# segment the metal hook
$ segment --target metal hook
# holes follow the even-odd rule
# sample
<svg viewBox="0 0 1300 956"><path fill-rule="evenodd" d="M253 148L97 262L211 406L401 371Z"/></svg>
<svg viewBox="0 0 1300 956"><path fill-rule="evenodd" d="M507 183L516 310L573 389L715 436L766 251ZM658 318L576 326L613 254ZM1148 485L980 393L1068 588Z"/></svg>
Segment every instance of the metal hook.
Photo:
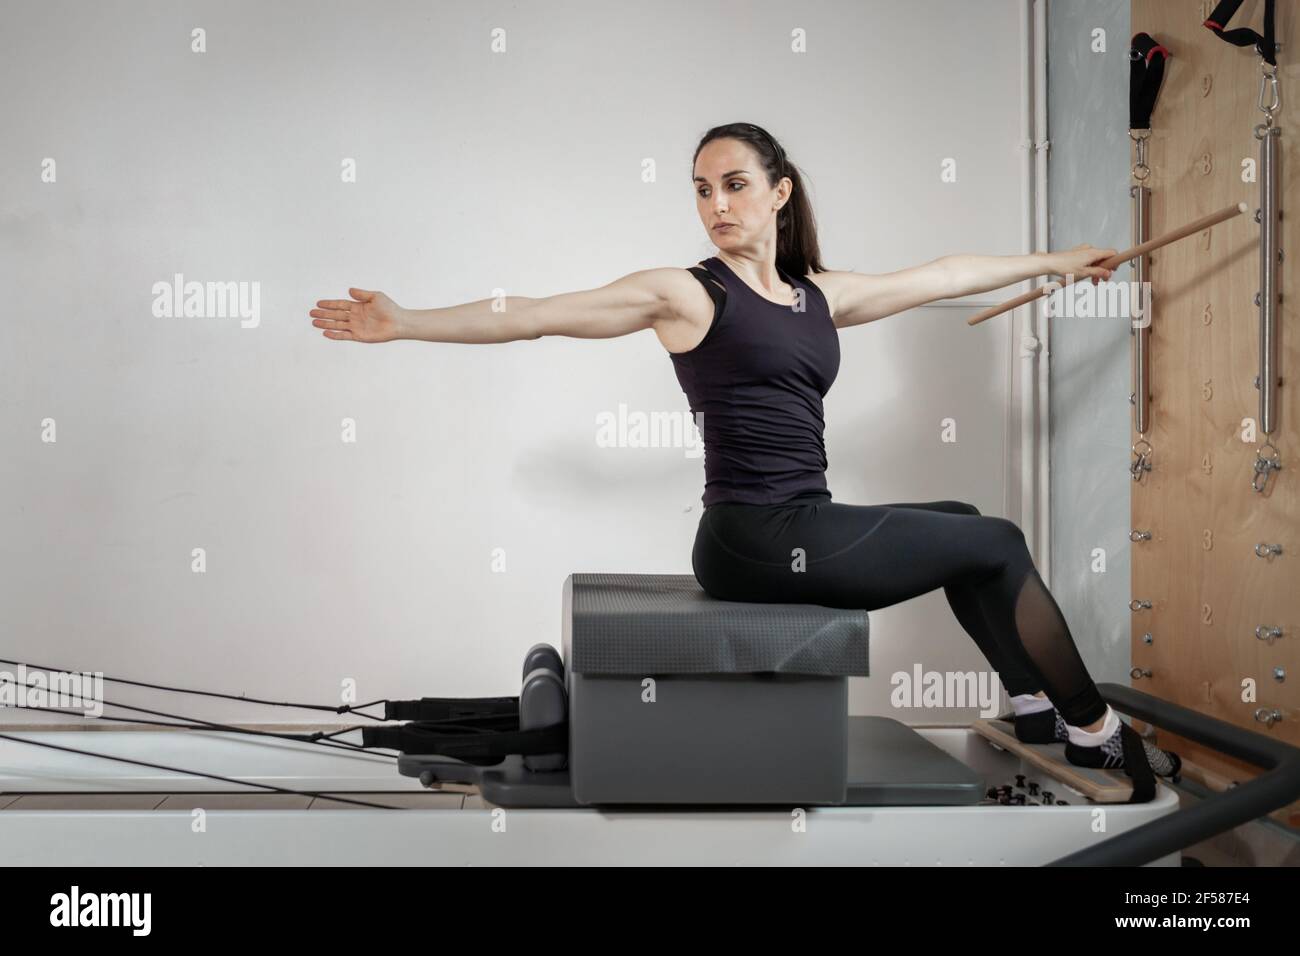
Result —
<svg viewBox="0 0 1300 956"><path fill-rule="evenodd" d="M1130 469L1133 480L1140 481L1144 473L1153 470L1149 459L1152 447L1145 439L1141 439L1132 446L1133 453L1137 456L1131 464ZM1139 452L1138 445L1145 445L1147 450Z"/></svg>
<svg viewBox="0 0 1300 956"><path fill-rule="evenodd" d="M1269 474L1275 470L1281 470L1280 453L1270 442L1265 442L1257 451L1257 458L1254 465L1254 475L1252 479L1252 489L1258 493L1262 493L1268 481ZM1264 449L1273 449L1272 457L1264 455Z"/></svg>
<svg viewBox="0 0 1300 956"><path fill-rule="evenodd" d="M1258 108L1266 114L1266 123L1271 126L1274 115L1280 107L1280 95L1276 65L1263 64L1259 97ZM1271 88L1271 101L1270 105L1265 105L1265 94Z"/></svg>
<svg viewBox="0 0 1300 956"><path fill-rule="evenodd" d="M1150 176L1150 169L1146 162L1146 147L1151 132L1150 129L1138 130L1131 130L1129 132L1131 138L1136 142L1136 160L1133 170L1133 177L1140 181L1144 181Z"/></svg>

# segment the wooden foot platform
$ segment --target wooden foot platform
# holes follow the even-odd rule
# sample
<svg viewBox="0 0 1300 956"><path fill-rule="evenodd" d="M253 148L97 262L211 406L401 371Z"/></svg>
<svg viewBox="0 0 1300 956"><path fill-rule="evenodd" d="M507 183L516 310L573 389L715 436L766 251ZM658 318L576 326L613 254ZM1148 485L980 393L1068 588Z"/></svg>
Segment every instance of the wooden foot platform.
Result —
<svg viewBox="0 0 1300 956"><path fill-rule="evenodd" d="M1057 779L1097 803L1127 803L1133 795L1132 780L1121 770L1104 770L1075 766L1065 758L1065 743L1031 744L1022 742L1015 735L1013 724L1009 721L998 719L982 719L974 722L973 730L998 747L1018 756L1036 769Z"/></svg>

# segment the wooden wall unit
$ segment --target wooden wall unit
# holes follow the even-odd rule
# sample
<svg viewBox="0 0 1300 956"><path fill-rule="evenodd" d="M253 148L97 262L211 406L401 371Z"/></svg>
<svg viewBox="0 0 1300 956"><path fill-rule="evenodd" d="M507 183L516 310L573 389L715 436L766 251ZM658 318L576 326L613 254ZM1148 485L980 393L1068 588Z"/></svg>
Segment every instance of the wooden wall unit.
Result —
<svg viewBox="0 0 1300 956"><path fill-rule="evenodd" d="M1150 263L1153 313L1150 337L1150 418L1146 434L1131 433L1152 443L1152 470L1132 485L1132 529L1153 534L1132 544L1132 599L1151 602L1151 608L1132 611L1132 656L1135 688L1300 746L1300 336L1293 328L1300 291L1288 278L1300 256L1300 200L1296 178L1300 128L1287 104L1300 96L1295 4L1277 4L1280 148L1280 283L1277 420L1272 436L1264 436L1259 416L1260 321L1254 298L1260 286L1259 182L1243 179L1259 156L1261 58L1253 48L1229 45L1202 24L1215 5L1207 0L1131 0L1131 34L1147 32L1170 51L1147 145L1152 237L1239 200L1248 203L1249 212L1154 253ZM1161 731L1160 745L1177 750L1208 783L1252 778L1258 771ZM1251 489L1257 451L1267 438L1279 450L1282 468L1270 475L1264 494ZM1246 0L1229 26L1263 30L1264 0ZM1258 625L1281 627L1283 636L1267 642L1255 636ZM1255 554L1257 544L1281 545L1283 552L1266 558ZM1254 716L1260 707L1281 714L1270 726ZM1300 806L1294 805L1278 819L1300 825ZM1255 701L1242 700L1246 681L1254 681ZM1258 431L1253 440L1242 440L1252 422Z"/></svg>

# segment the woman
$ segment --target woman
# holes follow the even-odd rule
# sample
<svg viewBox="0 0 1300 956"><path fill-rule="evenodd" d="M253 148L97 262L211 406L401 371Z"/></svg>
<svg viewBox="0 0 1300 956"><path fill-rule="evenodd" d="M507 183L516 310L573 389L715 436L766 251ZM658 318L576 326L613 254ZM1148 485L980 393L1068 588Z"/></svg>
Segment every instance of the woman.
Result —
<svg viewBox="0 0 1300 956"><path fill-rule="evenodd" d="M1065 741L1068 760L1089 767L1122 767L1132 775L1176 775L1180 758L1143 742L1105 703L1082 662L1059 608L1037 573L1020 529L1010 520L982 515L970 504L954 501L863 506L832 502L825 480L822 401L839 371L839 331L940 299L993 290L1045 273L1108 279L1111 271L1092 264L1116 252L1084 245L1066 252L1004 257L954 256L881 276L829 271L822 266L813 215L799 172L772 137L753 124L731 124L710 129L696 148L693 169L697 211L719 253L693 269L659 268L635 272L600 288L535 299L510 295L496 312L490 299L439 309L406 311L381 292L350 288L351 300L322 300L309 313L328 339L377 343L402 338L454 343L496 343L554 335L603 339L652 328L673 362L705 442L705 506L692 551L695 576L709 595L726 600L804 603L873 610L943 587L954 614L991 663L1011 696L1017 736L1028 742Z"/></svg>

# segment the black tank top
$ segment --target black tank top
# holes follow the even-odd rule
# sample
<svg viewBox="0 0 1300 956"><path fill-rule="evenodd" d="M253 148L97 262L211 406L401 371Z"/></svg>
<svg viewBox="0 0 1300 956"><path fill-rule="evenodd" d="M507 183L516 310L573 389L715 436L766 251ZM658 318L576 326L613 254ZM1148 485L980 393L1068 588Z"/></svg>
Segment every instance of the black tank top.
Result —
<svg viewBox="0 0 1300 956"><path fill-rule="evenodd" d="M803 311L771 301L748 286L719 258L713 256L690 270L705 286L715 303L714 318L702 341L690 352L670 353L678 379L704 440L705 489L702 498L704 506L722 502L777 504L805 496L831 497L825 478L824 416L822 400L836 378L840 362L839 338L827 302L818 286L777 269L781 278L801 293Z"/></svg>

